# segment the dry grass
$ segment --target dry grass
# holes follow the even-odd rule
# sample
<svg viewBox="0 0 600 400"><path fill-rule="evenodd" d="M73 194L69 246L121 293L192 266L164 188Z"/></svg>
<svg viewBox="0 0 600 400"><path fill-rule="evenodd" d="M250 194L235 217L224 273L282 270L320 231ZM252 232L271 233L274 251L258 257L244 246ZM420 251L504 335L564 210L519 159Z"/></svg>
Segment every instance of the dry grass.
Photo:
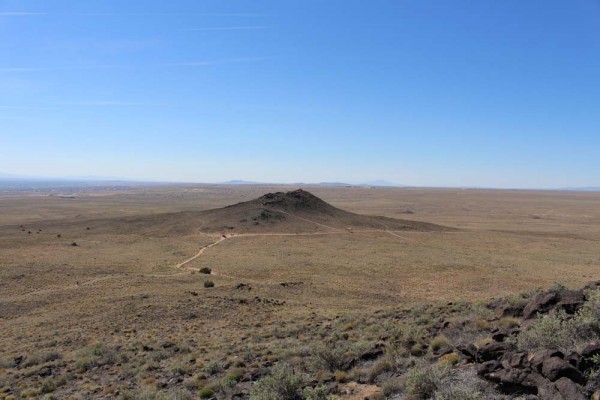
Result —
<svg viewBox="0 0 600 400"><path fill-rule="evenodd" d="M600 240L600 194L589 193L329 188L310 188L312 192L335 205L354 212L426 221L461 228L458 232L398 233L402 238L380 231L329 234L316 236L276 236L232 237L213 247L178 271L174 266L194 255L200 248L216 241L221 235L174 229L165 232L155 227L126 229L109 218L189 210L199 211L255 198L273 189L261 187L188 187L146 188L108 192L83 191L74 199L27 195L0 195L0 343L1 353L0 382L6 387L19 384L21 393L53 392L60 398L75 396L92 399L94 393L134 392L132 399L144 391L156 391L174 376L208 396L262 363L283 360L302 366L313 350L327 341L373 342L395 330L408 329L395 319L398 311L379 312L431 302L486 299L549 286L557 280L572 287L600 278L597 248ZM58 372L50 379L42 378L35 372L48 365ZM424 327L430 323L425 316L437 314L414 309ZM419 340L403 352L422 353ZM14 357L25 356L21 370L13 368ZM509 328L517 322L506 318L498 323ZM211 275L192 272L211 267ZM205 290L204 286L209 280L216 286Z"/></svg>

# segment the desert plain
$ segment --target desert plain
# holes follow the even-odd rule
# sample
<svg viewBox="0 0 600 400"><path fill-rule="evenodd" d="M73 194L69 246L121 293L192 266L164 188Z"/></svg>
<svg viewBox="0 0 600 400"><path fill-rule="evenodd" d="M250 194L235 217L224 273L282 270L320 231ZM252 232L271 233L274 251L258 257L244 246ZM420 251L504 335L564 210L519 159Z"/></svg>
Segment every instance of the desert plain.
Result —
<svg viewBox="0 0 600 400"><path fill-rule="evenodd" d="M198 185L179 185L59 188L30 191L4 191L0 198L0 398L152 398L150 393L193 398L232 397L235 386L247 374L285 359L291 362L338 334L358 348L381 339L387 323L403 323L392 313L461 304L477 304L558 284L575 288L600 279L600 196L599 192L306 186L299 193L296 186ZM360 390L370 390L366 384L355 394L349 389L341 398L366 398Z"/></svg>

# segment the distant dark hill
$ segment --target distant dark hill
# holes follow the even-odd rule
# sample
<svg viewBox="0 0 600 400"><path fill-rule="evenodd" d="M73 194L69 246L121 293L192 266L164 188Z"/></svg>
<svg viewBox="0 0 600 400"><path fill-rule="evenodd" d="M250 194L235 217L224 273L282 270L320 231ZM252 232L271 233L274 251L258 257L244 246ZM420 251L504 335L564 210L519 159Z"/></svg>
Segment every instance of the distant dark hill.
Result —
<svg viewBox="0 0 600 400"><path fill-rule="evenodd" d="M427 231L438 231L451 229L434 224L375 216L360 215L339 209L306 191L301 189L295 191L270 193L253 200L236 204L219 209L202 212L199 216L203 221L202 231L247 232L325 232L334 229L369 229Z"/></svg>
<svg viewBox="0 0 600 400"><path fill-rule="evenodd" d="M256 199L213 210L166 213L120 218L111 218L91 220L45 222L35 226L53 232L65 234L72 232L84 232L89 230L102 234L130 234L153 237L169 237L191 235L199 232L223 234L238 233L304 233L327 232L339 230L369 230L416 231L424 232L453 230L454 229L429 223L376 216L361 215L342 210L303 190L287 192L268 193Z"/></svg>

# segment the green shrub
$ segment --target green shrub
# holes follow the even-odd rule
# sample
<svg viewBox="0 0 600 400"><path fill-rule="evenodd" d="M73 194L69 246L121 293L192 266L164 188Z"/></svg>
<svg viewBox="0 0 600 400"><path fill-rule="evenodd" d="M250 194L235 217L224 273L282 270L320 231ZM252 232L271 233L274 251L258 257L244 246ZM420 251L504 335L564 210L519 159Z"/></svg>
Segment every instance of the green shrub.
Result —
<svg viewBox="0 0 600 400"><path fill-rule="evenodd" d="M432 397L435 392L442 384L443 375L447 369L423 364L417 364L409 369L404 376L405 387L408 393L418 399L427 399Z"/></svg>
<svg viewBox="0 0 600 400"><path fill-rule="evenodd" d="M204 366L204 372L205 372L210 375L214 375L222 371L223 369L223 365L218 361L211 361Z"/></svg>
<svg viewBox="0 0 600 400"><path fill-rule="evenodd" d="M175 375L177 375L182 376L187 374L187 367L185 364L181 363L177 363L171 367L171 372Z"/></svg>
<svg viewBox="0 0 600 400"><path fill-rule="evenodd" d="M587 379L587 383L586 387L589 392L594 392L600 390L600 355L596 354L590 359L592 366L586 373Z"/></svg>
<svg viewBox="0 0 600 400"><path fill-rule="evenodd" d="M214 394L214 390L213 389L209 387L205 387L199 391L200 398L205 399L211 398Z"/></svg>
<svg viewBox="0 0 600 400"><path fill-rule="evenodd" d="M43 380L41 385L40 392L43 394L50 393L56 390L57 389L57 385L55 381L50 377Z"/></svg>
<svg viewBox="0 0 600 400"><path fill-rule="evenodd" d="M576 335L582 340L586 340L594 337L600 335L600 289L595 290L591 290L586 293L587 299L574 318L575 322Z"/></svg>
<svg viewBox="0 0 600 400"><path fill-rule="evenodd" d="M494 391L488 383L478 378L473 370L447 370L448 373L443 375L441 383L433 394L432 399L437 400L498 400L507 398Z"/></svg>
<svg viewBox="0 0 600 400"><path fill-rule="evenodd" d="M317 369L321 368L326 369L332 372L336 370L341 370L347 361L347 353L345 348L334 345L329 346L320 346L316 347L313 351L313 359L316 365Z"/></svg>
<svg viewBox="0 0 600 400"><path fill-rule="evenodd" d="M547 348L552 348L560 350L567 353L576 349L579 345L584 344L592 339L596 339L600 333L600 289L587 291L586 295L587 299L578 312L573 316L569 316L565 312L561 311L557 313L541 316L531 323L528 328L520 333L516 340L519 349L527 351L534 351Z"/></svg>
<svg viewBox="0 0 600 400"><path fill-rule="evenodd" d="M205 281L203 285L204 285L205 288L213 288L215 286L214 282L209 280L210 281Z"/></svg>
<svg viewBox="0 0 600 400"><path fill-rule="evenodd" d="M325 385L319 385L314 388L306 387L303 391L303 396L305 400L329 400L333 398L333 397L329 395L329 391Z"/></svg>
<svg viewBox="0 0 600 400"><path fill-rule="evenodd" d="M169 400L193 400L194 397L193 397L191 393L186 390L180 390L177 390L169 396Z"/></svg>
<svg viewBox="0 0 600 400"><path fill-rule="evenodd" d="M381 388L383 393L386 398L390 398L389 397L402 392L403 388L400 380L396 378L391 378L393 379L389 379L384 382Z"/></svg>
<svg viewBox="0 0 600 400"><path fill-rule="evenodd" d="M89 357L83 357L79 358L75 361L73 366L76 373L83 373L89 370L98 365L94 360Z"/></svg>
<svg viewBox="0 0 600 400"><path fill-rule="evenodd" d="M305 383L305 377L295 372L288 364L280 363L274 367L270 375L259 380L253 388L250 396L250 400L302 400L302 389Z"/></svg>
<svg viewBox="0 0 600 400"><path fill-rule="evenodd" d="M431 340L430 344L430 348L434 351L437 351L443 348L452 347L448 338L442 335L440 335Z"/></svg>
<svg viewBox="0 0 600 400"><path fill-rule="evenodd" d="M555 314L547 315L540 315L529 325L527 329L520 332L516 339L517 346L521 351L533 352L544 349L557 349L567 353L574 349L577 343L576 326L577 322L575 318L570 318L567 314L561 311Z"/></svg>
<svg viewBox="0 0 600 400"><path fill-rule="evenodd" d="M369 383L373 383L376 379L379 376L385 372L389 371L393 369L393 365L391 359L388 357L382 357L375 361L369 369L367 373L366 378Z"/></svg>
<svg viewBox="0 0 600 400"><path fill-rule="evenodd" d="M202 274L206 274L210 275L212 273L212 269L208 267L204 267L199 270L199 272Z"/></svg>
<svg viewBox="0 0 600 400"><path fill-rule="evenodd" d="M408 394L417 399L448 400L491 400L504 399L505 397L494 391L489 384L478 378L474 370L468 370L454 369L437 365L418 364L408 370L404 377L405 388Z"/></svg>

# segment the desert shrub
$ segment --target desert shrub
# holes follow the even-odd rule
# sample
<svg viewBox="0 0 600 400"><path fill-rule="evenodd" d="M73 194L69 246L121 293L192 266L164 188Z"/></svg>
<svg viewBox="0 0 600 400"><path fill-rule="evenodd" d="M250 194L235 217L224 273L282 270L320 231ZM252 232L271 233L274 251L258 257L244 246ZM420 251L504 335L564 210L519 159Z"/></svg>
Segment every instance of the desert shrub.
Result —
<svg viewBox="0 0 600 400"><path fill-rule="evenodd" d="M442 376L441 384L436 389L432 396L432 400L498 400L506 398L494 391L488 383L478 378L473 370L446 370L449 372Z"/></svg>
<svg viewBox="0 0 600 400"><path fill-rule="evenodd" d="M597 392L600 388L600 355L596 354L589 360L592 366L586 371L587 383L586 387L588 390L588 392Z"/></svg>
<svg viewBox="0 0 600 400"><path fill-rule="evenodd" d="M155 389L151 388L147 388L142 391L134 394L136 400L167 400L167 398L166 394L160 392Z"/></svg>
<svg viewBox="0 0 600 400"><path fill-rule="evenodd" d="M422 344L420 343L416 343L412 345L410 349L410 354L413 356L422 356L424 352L424 348Z"/></svg>
<svg viewBox="0 0 600 400"><path fill-rule="evenodd" d="M186 390L178 389L180 390L177 390L169 396L169 400L193 400L193 397L191 393Z"/></svg>
<svg viewBox="0 0 600 400"><path fill-rule="evenodd" d="M119 357L115 350L101 343L96 343L86 352L91 356L95 357L98 365L103 365L112 364L116 363Z"/></svg>
<svg viewBox="0 0 600 400"><path fill-rule="evenodd" d="M596 290L591 290L586 293L587 299L575 316L574 319L574 325L575 333L581 341L596 337L600 334L600 290Z"/></svg>
<svg viewBox="0 0 600 400"><path fill-rule="evenodd" d="M210 275L212 273L212 269L208 267L204 267L199 270L199 272L202 274L206 274Z"/></svg>
<svg viewBox="0 0 600 400"><path fill-rule="evenodd" d="M347 356L345 347L335 346L337 345L325 346L321 345L316 347L313 351L313 359L316 367L319 368L327 369L332 372L336 370L342 370L347 361Z"/></svg>
<svg viewBox="0 0 600 400"><path fill-rule="evenodd" d="M74 361L73 367L76 373L83 373L91 369L97 365L95 361L89 357L81 357Z"/></svg>
<svg viewBox="0 0 600 400"><path fill-rule="evenodd" d="M234 387L237 383L237 381L234 376L226 375L218 382L219 387L221 390L225 390Z"/></svg>
<svg viewBox="0 0 600 400"><path fill-rule="evenodd" d="M177 363L171 367L171 372L175 375L177 375L182 376L187 374L187 367L185 364L181 363Z"/></svg>
<svg viewBox="0 0 600 400"><path fill-rule="evenodd" d="M472 325L476 328L480 330L486 331L491 330L492 327L490 323L487 319L483 318L478 318L472 321Z"/></svg>
<svg viewBox="0 0 600 400"><path fill-rule="evenodd" d="M307 346L296 345L288 348L285 348L284 351L283 357L287 358L296 357L308 357L311 353L311 348ZM247 351L252 351L249 349L247 349Z"/></svg>
<svg viewBox="0 0 600 400"><path fill-rule="evenodd" d="M319 385L314 388L308 387L305 388L302 393L305 400L328 400L334 398L329 395L329 391L325 385Z"/></svg>
<svg viewBox="0 0 600 400"><path fill-rule="evenodd" d="M390 398L389 397L402 392L403 390L402 382L397 378L392 378L387 380L383 383L381 388L383 393L386 398Z"/></svg>
<svg viewBox="0 0 600 400"><path fill-rule="evenodd" d="M422 340L426 336L426 332L424 328L415 324L408 324L397 327L393 332L390 332L395 340L401 343L407 344L417 342Z"/></svg>
<svg viewBox="0 0 600 400"><path fill-rule="evenodd" d="M348 351L353 354L355 355L359 355L369 350L374 348L375 344L373 341L361 340L354 342L349 346Z"/></svg>
<svg viewBox="0 0 600 400"><path fill-rule="evenodd" d="M366 378L369 383L373 383L376 379L379 376L385 372L389 371L393 369L393 365L389 357L382 357L375 361L369 369L367 373Z"/></svg>
<svg viewBox="0 0 600 400"><path fill-rule="evenodd" d="M154 351L148 355L149 359L154 362L159 362L163 360L167 359L171 356L170 354L166 352L161 350L162 351Z"/></svg>
<svg viewBox="0 0 600 400"><path fill-rule="evenodd" d="M478 302L471 306L471 308L472 312L476 318L487 319L485 320L490 319L494 317L494 311L486 304L482 302Z"/></svg>
<svg viewBox="0 0 600 400"><path fill-rule="evenodd" d="M489 384L477 377L475 370L470 370L452 369L444 366L434 365L418 364L407 371L404 377L405 388L409 395L419 399L448 400L488 400L505 399L499 393L495 392Z"/></svg>
<svg viewBox="0 0 600 400"><path fill-rule="evenodd" d="M501 328L508 329L517 327L521 324L520 323L519 319L512 317L504 317L506 318L501 318L497 323L497 325Z"/></svg>
<svg viewBox="0 0 600 400"><path fill-rule="evenodd" d="M40 388L40 392L43 394L50 393L56 390L57 389L57 385L55 381L50 377L43 380Z"/></svg>
<svg viewBox="0 0 600 400"><path fill-rule="evenodd" d="M555 282L550 289L550 292L556 292L554 293L560 292L566 289L566 288L563 283L559 282Z"/></svg>
<svg viewBox="0 0 600 400"><path fill-rule="evenodd" d="M50 352L46 353L28 356L23 363L23 367L29 367L40 364L57 360L61 359L63 357L57 352Z"/></svg>
<svg viewBox="0 0 600 400"><path fill-rule="evenodd" d="M246 371L244 368L235 368L231 370L230 370L227 375L237 382L237 381L241 380L244 375Z"/></svg>
<svg viewBox="0 0 600 400"><path fill-rule="evenodd" d="M211 361L204 366L204 372L205 372L210 375L214 375L222 371L223 370L223 366L221 362L217 361Z"/></svg>
<svg viewBox="0 0 600 400"><path fill-rule="evenodd" d="M214 282L209 280L210 281L205 281L203 285L204 285L205 288L213 288L215 286Z"/></svg>
<svg viewBox="0 0 600 400"><path fill-rule="evenodd" d="M457 364L460 360L460 356L456 353L450 353L443 356L439 359L439 363L442 365L453 365Z"/></svg>
<svg viewBox="0 0 600 400"><path fill-rule="evenodd" d="M83 373L90 369L99 366L115 364L120 361L124 361L126 358L125 354L120 355L113 349L101 343L96 343L91 348L85 349L77 353L77 358L74 363L74 368L77 373Z"/></svg>
<svg viewBox="0 0 600 400"><path fill-rule="evenodd" d="M533 352L538 350L550 348L568 352L574 349L576 344L576 321L565 313L561 311L555 314L539 316L531 323L527 329L519 333L516 339L516 343L518 348L523 351Z"/></svg>
<svg viewBox="0 0 600 400"><path fill-rule="evenodd" d="M0 368L8 369L16 367L16 363L15 363L14 359L6 358L0 358Z"/></svg>
<svg viewBox="0 0 600 400"><path fill-rule="evenodd" d="M507 302L510 306L515 307L523 307L528 303L531 296L531 294L517 294L515 295L511 295L505 298Z"/></svg>
<svg viewBox="0 0 600 400"><path fill-rule="evenodd" d="M205 387L200 390L199 393L200 398L205 399L211 398L214 394L214 390L213 389L209 387Z"/></svg>
<svg viewBox="0 0 600 400"><path fill-rule="evenodd" d="M431 398L436 391L442 384L443 376L447 373L447 369L442 367L427 365L421 363L412 367L405 373L404 378L405 387L408 393L414 397L420 399L424 399Z"/></svg>
<svg viewBox="0 0 600 400"><path fill-rule="evenodd" d="M461 345L469 345L489 336L492 327L489 321L482 318L478 318L463 326L457 325L445 330L444 334L454 346Z"/></svg>
<svg viewBox="0 0 600 400"><path fill-rule="evenodd" d="M262 378L257 383L253 388L250 396L250 400L303 400L302 389L305 383L305 377L295 372L288 364L280 363L274 367L270 375Z"/></svg>
<svg viewBox="0 0 600 400"><path fill-rule="evenodd" d="M442 335L440 335L431 340L430 344L430 348L434 351L437 351L443 348L450 347L452 347L448 338Z"/></svg>
<svg viewBox="0 0 600 400"><path fill-rule="evenodd" d="M567 353L576 349L579 344L584 343L592 339L597 339L600 332L600 290L592 290L587 292L587 299L578 312L572 317L562 311L552 314L540 316L530 324L528 328L522 331L516 338L516 343L519 349L526 351L534 351L547 348L552 348L560 350Z"/></svg>
<svg viewBox="0 0 600 400"><path fill-rule="evenodd" d="M336 382L343 383L348 381L348 373L344 371L335 371L334 374L334 378Z"/></svg>

